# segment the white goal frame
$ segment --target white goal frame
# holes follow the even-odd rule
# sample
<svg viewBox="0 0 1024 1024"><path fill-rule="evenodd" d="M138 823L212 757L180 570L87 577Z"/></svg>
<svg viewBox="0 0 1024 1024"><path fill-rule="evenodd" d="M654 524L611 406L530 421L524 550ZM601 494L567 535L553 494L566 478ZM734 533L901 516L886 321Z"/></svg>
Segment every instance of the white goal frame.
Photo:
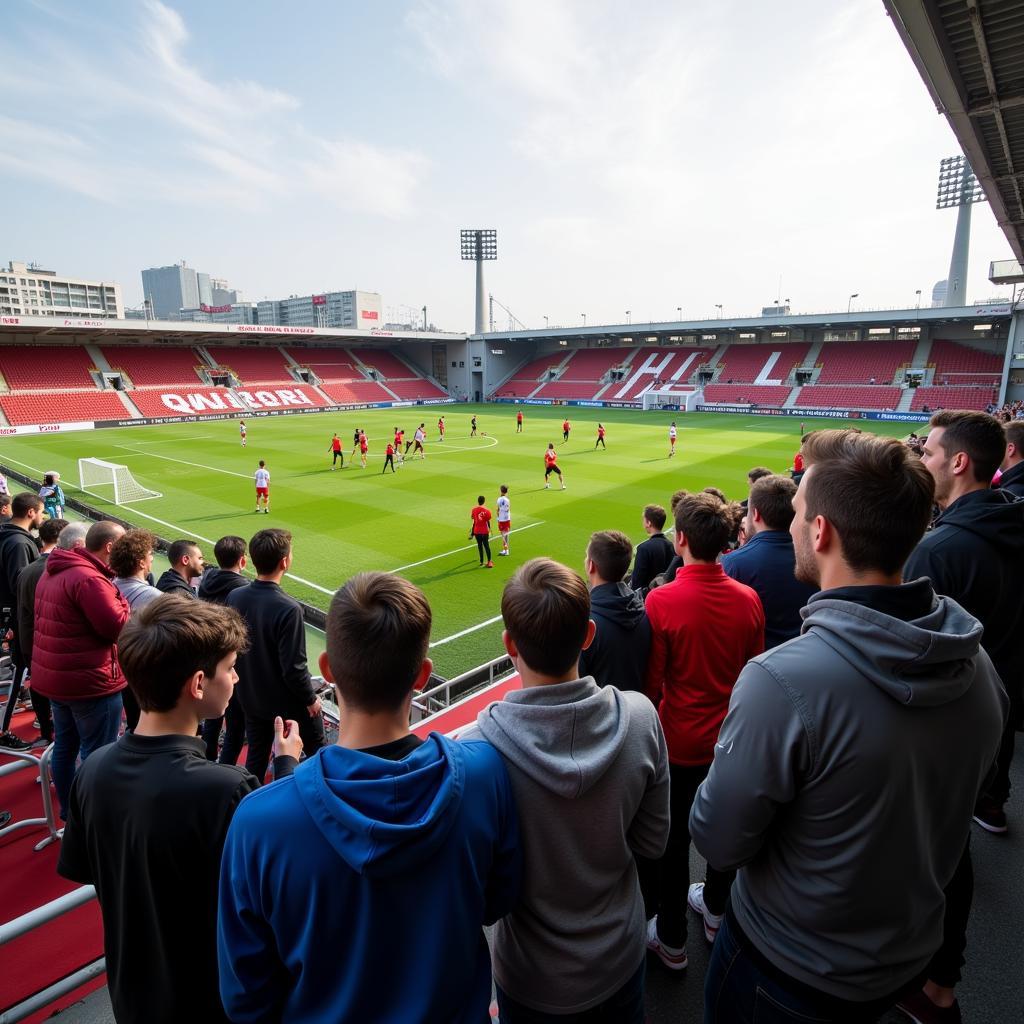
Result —
<svg viewBox="0 0 1024 1024"><path fill-rule="evenodd" d="M79 486L81 491L117 505L123 505L144 500L163 497L161 493L149 489L138 483L126 465L95 458L80 458L78 462L79 476Z"/></svg>
<svg viewBox="0 0 1024 1024"><path fill-rule="evenodd" d="M642 409L647 410L658 409L668 406L678 407L681 411L691 411L699 404L703 404L703 390L676 390L666 387L662 388L649 390L642 395Z"/></svg>

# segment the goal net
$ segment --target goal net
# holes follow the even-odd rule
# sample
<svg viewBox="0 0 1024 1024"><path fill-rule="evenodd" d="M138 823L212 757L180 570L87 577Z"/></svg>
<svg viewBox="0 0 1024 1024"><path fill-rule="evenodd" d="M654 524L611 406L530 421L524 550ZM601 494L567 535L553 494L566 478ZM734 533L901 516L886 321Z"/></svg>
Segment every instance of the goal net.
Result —
<svg viewBox="0 0 1024 1024"><path fill-rule="evenodd" d="M703 393L692 389L683 390L667 388L650 389L642 395L642 406L644 410L666 408L684 410L693 409L699 402L703 401Z"/></svg>
<svg viewBox="0 0 1024 1024"><path fill-rule="evenodd" d="M161 494L145 487L136 481L127 466L95 458L82 458L78 461L80 485L82 491L118 505L130 503L152 498L160 498Z"/></svg>

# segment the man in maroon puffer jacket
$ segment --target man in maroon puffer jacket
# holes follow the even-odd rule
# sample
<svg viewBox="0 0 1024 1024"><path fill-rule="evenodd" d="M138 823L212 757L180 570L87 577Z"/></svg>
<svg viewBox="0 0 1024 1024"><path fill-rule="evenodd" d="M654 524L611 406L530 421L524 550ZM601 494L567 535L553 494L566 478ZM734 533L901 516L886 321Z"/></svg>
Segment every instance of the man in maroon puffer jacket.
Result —
<svg viewBox="0 0 1024 1024"><path fill-rule="evenodd" d="M108 566L111 546L125 531L116 523L101 520L88 530L84 549L56 550L50 555L35 596L35 625L31 671L32 687L51 700L55 732L52 770L62 820L65 814L79 754L83 762L95 749L117 740L123 706L121 692L127 684L117 660L116 640L130 615L129 606L112 582L114 573Z"/></svg>

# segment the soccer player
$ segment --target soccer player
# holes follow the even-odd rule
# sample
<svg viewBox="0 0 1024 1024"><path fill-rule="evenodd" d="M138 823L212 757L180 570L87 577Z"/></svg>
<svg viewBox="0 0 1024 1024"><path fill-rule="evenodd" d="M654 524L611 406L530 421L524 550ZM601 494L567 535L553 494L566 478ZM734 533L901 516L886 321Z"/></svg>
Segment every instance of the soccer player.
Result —
<svg viewBox="0 0 1024 1024"><path fill-rule="evenodd" d="M389 442L386 447L386 456L384 465L382 471L382 475L390 465L394 474L395 470L394 457L395 448L392 442Z"/></svg>
<svg viewBox="0 0 1024 1024"><path fill-rule="evenodd" d="M595 451L599 444L606 451L605 436L606 430L600 422L597 429L597 438L595 442Z"/></svg>
<svg viewBox="0 0 1024 1024"><path fill-rule="evenodd" d="M563 422L562 426L563 436L563 443L567 442L569 438L571 429L569 420L566 418Z"/></svg>
<svg viewBox="0 0 1024 1024"><path fill-rule="evenodd" d="M344 467L344 461L341 441L337 433L334 432L329 450L333 454L331 471L336 470L336 464L340 459L342 470Z"/></svg>
<svg viewBox="0 0 1024 1024"><path fill-rule="evenodd" d="M545 489L549 488L548 478L552 472L556 473L559 477L561 484L561 489L566 489L566 487L562 473L557 464L557 454L555 450L554 444L549 442L548 448L545 453L544 457L545 461Z"/></svg>
<svg viewBox="0 0 1024 1024"><path fill-rule="evenodd" d="M489 540L491 512L485 505L485 496L479 495L477 504L471 511L472 524L470 538L476 540L480 562L480 566L493 569L493 564Z"/></svg>
<svg viewBox="0 0 1024 1024"><path fill-rule="evenodd" d="M523 430L523 424L524 418L523 413L521 410L517 412L516 422L517 424L517 433L521 433Z"/></svg>
<svg viewBox="0 0 1024 1024"><path fill-rule="evenodd" d="M445 426L444 417L442 415L438 421L439 442L444 442Z"/></svg>
<svg viewBox="0 0 1024 1024"><path fill-rule="evenodd" d="M425 458L425 450L424 446L425 436L425 424L421 423L414 433L414 455L417 450L420 454L421 459Z"/></svg>
<svg viewBox="0 0 1024 1024"><path fill-rule="evenodd" d="M674 456L676 452L677 430L675 421L672 422L669 428L668 434L670 445L669 457Z"/></svg>
<svg viewBox="0 0 1024 1024"><path fill-rule="evenodd" d="M353 448L351 453L353 456L358 449L360 444L360 437L362 433L362 429L356 428L354 432L353 439Z"/></svg>
<svg viewBox="0 0 1024 1024"><path fill-rule="evenodd" d="M240 438L241 446L246 448L247 432L246 425L244 419L239 421Z"/></svg>
<svg viewBox="0 0 1024 1024"><path fill-rule="evenodd" d="M260 513L260 502L263 501L263 512L269 515L269 493L270 473L265 467L265 461L261 459L254 474L256 493L256 512Z"/></svg>
<svg viewBox="0 0 1024 1024"><path fill-rule="evenodd" d="M498 528L502 542L502 549L497 553L502 556L510 555L509 544L509 536L511 525L510 502L508 495L508 485L500 485L500 497L497 500L497 516Z"/></svg>
<svg viewBox="0 0 1024 1024"><path fill-rule="evenodd" d="M394 429L394 448L400 464L404 463L404 455L402 450L404 435L404 431L397 426ZM409 450L407 446L405 450Z"/></svg>
<svg viewBox="0 0 1024 1024"><path fill-rule="evenodd" d="M361 468L366 468L366 464L368 448L368 440L364 431L360 431L359 446L361 461Z"/></svg>
<svg viewBox="0 0 1024 1024"><path fill-rule="evenodd" d="M471 437L477 435L477 416L474 414L471 419Z"/></svg>

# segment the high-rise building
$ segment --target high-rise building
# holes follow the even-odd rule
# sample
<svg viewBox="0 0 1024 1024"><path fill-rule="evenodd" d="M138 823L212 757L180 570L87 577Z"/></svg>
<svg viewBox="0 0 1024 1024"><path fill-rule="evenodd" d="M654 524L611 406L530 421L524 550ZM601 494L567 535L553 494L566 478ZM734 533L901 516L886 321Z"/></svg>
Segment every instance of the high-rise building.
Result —
<svg viewBox="0 0 1024 1024"><path fill-rule="evenodd" d="M291 297L279 300L263 300L258 303L259 323L269 325L368 329L383 327L382 299L379 293L352 290Z"/></svg>
<svg viewBox="0 0 1024 1024"><path fill-rule="evenodd" d="M223 323L254 324L258 323L258 316L256 303L248 302L228 303L218 306L202 306L197 309L181 309L178 318L182 321L200 323Z"/></svg>
<svg viewBox="0 0 1024 1024"><path fill-rule="evenodd" d="M6 270L0 266L0 314L28 315L91 318L123 318L124 312L120 286L113 282L102 282L64 276L30 263L10 261Z"/></svg>
<svg viewBox="0 0 1024 1024"><path fill-rule="evenodd" d="M183 260L180 264L143 270L141 274L143 287L144 298L151 303L152 315L157 320L177 319L182 308L199 308L200 302L199 275L195 269L188 267ZM209 275L203 275L206 279L207 291L209 291Z"/></svg>

